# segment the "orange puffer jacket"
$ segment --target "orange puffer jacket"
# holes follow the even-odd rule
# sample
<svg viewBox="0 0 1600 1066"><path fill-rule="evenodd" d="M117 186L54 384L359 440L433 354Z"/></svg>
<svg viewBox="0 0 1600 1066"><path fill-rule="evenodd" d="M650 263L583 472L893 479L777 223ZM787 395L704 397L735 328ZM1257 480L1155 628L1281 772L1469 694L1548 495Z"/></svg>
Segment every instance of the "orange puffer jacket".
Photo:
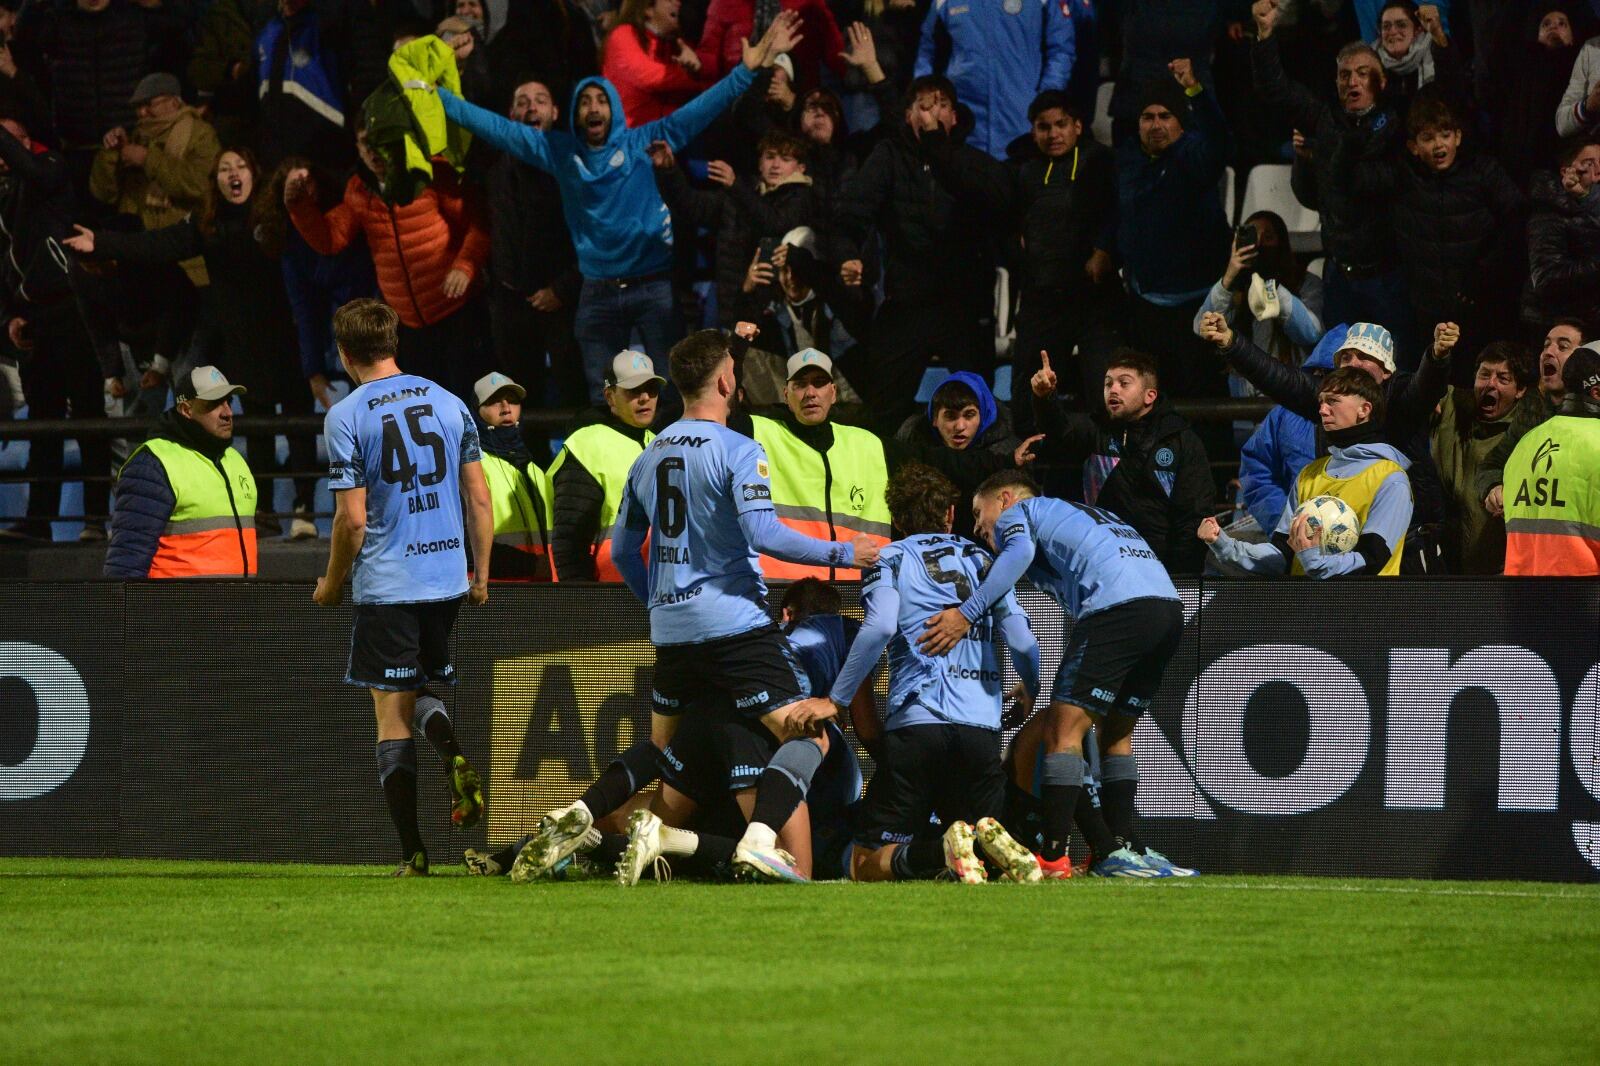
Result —
<svg viewBox="0 0 1600 1066"><path fill-rule="evenodd" d="M321 255L334 255L346 248L360 230L365 234L383 296L407 327L419 328L441 321L458 310L478 283L491 244L476 190L464 189L452 170L440 159L434 159L435 180L407 206L390 207L356 175L349 179L343 201L323 214L312 197L303 197L290 208L293 222L308 244ZM471 283L466 293L451 300L443 292L446 275L454 268L467 272Z"/></svg>

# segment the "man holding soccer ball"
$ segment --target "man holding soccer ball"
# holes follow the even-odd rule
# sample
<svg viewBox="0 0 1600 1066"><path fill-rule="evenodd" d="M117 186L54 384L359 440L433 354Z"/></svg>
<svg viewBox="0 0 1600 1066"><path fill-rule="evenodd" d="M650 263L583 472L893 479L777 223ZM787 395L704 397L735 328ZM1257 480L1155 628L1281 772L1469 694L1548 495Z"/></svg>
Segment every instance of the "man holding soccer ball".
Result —
<svg viewBox="0 0 1600 1066"><path fill-rule="evenodd" d="M1393 576L1399 572L1404 537L1412 517L1413 499L1406 471L1411 462L1394 446L1381 442L1384 407L1383 389L1367 372L1346 366L1322 378L1318 392L1320 424L1330 445L1329 454L1305 466L1297 480L1295 497L1288 501L1269 543L1249 544L1228 536L1210 516L1199 525L1198 536L1218 559L1266 576L1288 574L1324 579L1353 575Z"/></svg>

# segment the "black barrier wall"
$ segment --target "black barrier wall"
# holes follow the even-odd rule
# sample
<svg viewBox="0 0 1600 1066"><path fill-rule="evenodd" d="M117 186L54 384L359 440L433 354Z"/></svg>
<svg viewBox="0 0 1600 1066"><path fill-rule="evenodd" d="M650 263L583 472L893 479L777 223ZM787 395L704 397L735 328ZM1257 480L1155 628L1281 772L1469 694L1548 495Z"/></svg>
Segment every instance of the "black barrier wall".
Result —
<svg viewBox="0 0 1600 1066"><path fill-rule="evenodd" d="M1155 711L1138 729L1141 832L1176 860L1210 871L1470 878L1595 879L1600 853L1600 582L1390 581L1378 582L1185 584L1187 628ZM0 854L391 862L397 850L376 782L370 700L344 683L350 611L315 609L304 584L27 584L0 585ZM647 732L652 657L644 612L621 587L496 587L488 607L463 610L456 634L460 685L450 702L464 748L487 775L489 818L473 833L450 833L444 778L424 762L422 798L426 839L436 862L454 859L462 847L514 839L551 807L571 800L619 750ZM1066 637L1059 610L1026 589L1023 594L1051 677Z"/></svg>

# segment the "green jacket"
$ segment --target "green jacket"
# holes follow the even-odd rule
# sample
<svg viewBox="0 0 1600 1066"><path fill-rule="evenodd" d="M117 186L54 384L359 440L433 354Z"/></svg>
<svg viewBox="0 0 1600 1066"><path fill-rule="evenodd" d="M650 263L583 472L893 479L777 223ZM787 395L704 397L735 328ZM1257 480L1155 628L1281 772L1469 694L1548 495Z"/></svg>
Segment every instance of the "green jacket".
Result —
<svg viewBox="0 0 1600 1066"><path fill-rule="evenodd" d="M1545 420L1548 408L1536 388L1530 388L1505 419L1487 423L1476 418L1475 395L1471 388L1452 388L1434 415L1430 446L1444 491L1446 523L1444 541L1451 572L1471 574L1500 574L1504 567L1506 540L1504 519L1489 514L1482 503L1485 493L1479 493L1480 473L1491 455Z"/></svg>
<svg viewBox="0 0 1600 1066"><path fill-rule="evenodd" d="M435 35L413 40L395 49L388 60L389 78L368 97L362 108L362 121L370 148L384 157L388 169L380 190L384 200L392 204L408 204L433 177L432 157L442 156L458 174L463 174L471 136L464 128L447 122L435 89L441 85L459 94L461 81L452 49Z"/></svg>

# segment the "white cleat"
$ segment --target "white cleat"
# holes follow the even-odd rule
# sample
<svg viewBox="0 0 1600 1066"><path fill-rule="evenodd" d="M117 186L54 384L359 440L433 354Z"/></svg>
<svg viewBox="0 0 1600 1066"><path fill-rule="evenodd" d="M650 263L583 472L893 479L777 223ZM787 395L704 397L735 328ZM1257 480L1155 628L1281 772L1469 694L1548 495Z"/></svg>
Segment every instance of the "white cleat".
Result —
<svg viewBox="0 0 1600 1066"><path fill-rule="evenodd" d="M1019 883L1040 883L1043 879L1043 874L1036 856L1017 842L995 818L987 817L977 822L976 833L978 842L987 857L1004 871L1004 878Z"/></svg>
<svg viewBox="0 0 1600 1066"><path fill-rule="evenodd" d="M952 823L943 836L943 846L946 866L957 881L969 884L981 884L987 882L987 875L982 863L974 852L975 835L972 827L964 821L957 821Z"/></svg>
<svg viewBox="0 0 1600 1066"><path fill-rule="evenodd" d="M662 821L647 809L641 808L630 815L628 822L628 842L616 867L615 875L619 884L625 887L634 887L662 855L661 833Z"/></svg>
<svg viewBox="0 0 1600 1066"><path fill-rule="evenodd" d="M511 878L514 883L525 883L549 876L561 862L584 847L593 836L597 842L598 835L593 829L593 817L584 803L580 800L565 808L553 811L542 820L539 832L518 854L512 866Z"/></svg>
<svg viewBox="0 0 1600 1066"><path fill-rule="evenodd" d="M777 846L775 833L768 827L752 822L735 848L732 864L736 873L748 879L773 882L808 883L808 879L796 869L794 857Z"/></svg>

